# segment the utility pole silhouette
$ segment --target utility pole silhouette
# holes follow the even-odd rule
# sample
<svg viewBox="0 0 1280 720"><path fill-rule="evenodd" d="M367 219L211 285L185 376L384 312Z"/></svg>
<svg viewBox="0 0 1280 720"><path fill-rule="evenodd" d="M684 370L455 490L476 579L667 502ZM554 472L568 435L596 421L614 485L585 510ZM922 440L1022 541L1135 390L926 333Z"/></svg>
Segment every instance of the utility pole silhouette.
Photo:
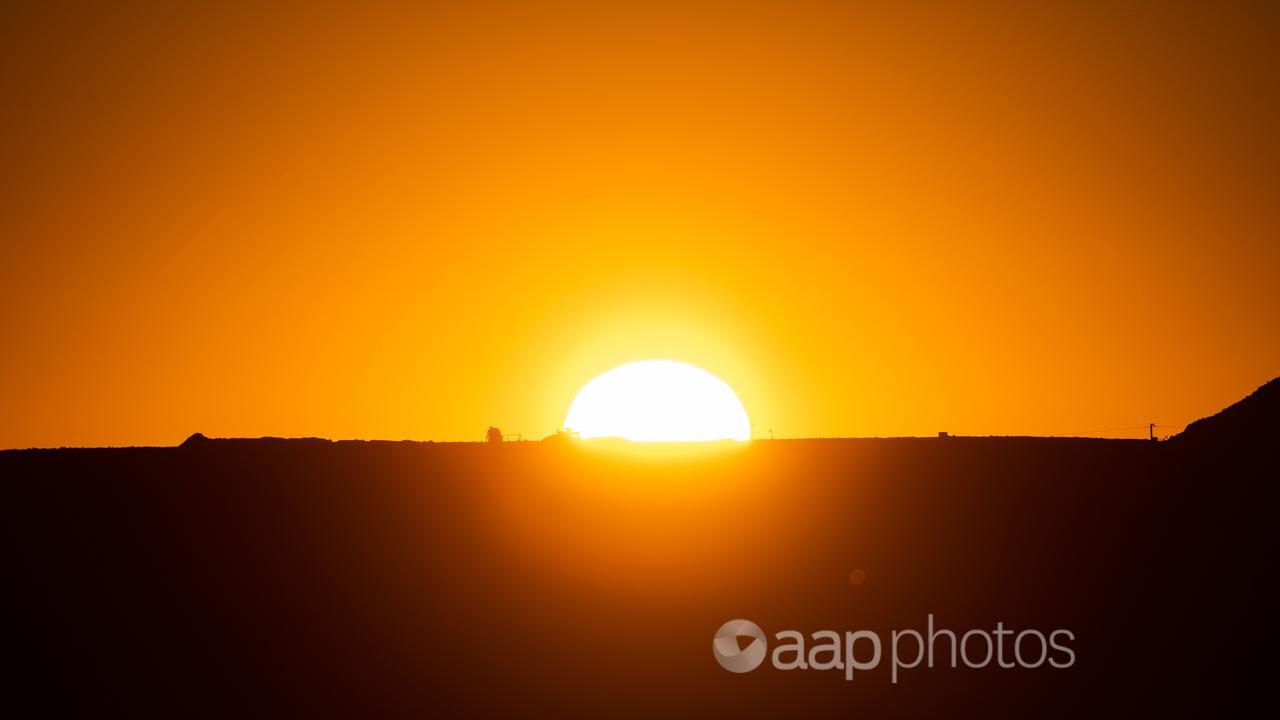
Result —
<svg viewBox="0 0 1280 720"><path fill-rule="evenodd" d="M1156 440L1154 433L1155 424L1150 422L1149 427L1149 438L1152 442Z"/></svg>

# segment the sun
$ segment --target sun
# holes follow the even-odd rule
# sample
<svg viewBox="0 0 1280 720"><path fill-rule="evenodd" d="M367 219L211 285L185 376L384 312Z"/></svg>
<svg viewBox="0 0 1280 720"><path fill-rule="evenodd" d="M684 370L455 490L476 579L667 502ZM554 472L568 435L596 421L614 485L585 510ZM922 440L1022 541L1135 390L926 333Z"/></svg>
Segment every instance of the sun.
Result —
<svg viewBox="0 0 1280 720"><path fill-rule="evenodd" d="M744 407L730 386L708 371L686 363L672 360L645 360L625 364L601 374L584 385L573 400L565 420L565 427L580 434L582 438L616 437L639 442L690 442L724 440L744 441L750 439L751 425Z"/></svg>

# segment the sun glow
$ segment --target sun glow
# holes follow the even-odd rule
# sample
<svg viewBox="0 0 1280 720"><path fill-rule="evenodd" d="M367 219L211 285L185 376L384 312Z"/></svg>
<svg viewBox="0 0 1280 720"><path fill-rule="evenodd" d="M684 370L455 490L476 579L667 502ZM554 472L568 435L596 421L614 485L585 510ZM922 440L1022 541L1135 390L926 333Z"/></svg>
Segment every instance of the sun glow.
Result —
<svg viewBox="0 0 1280 720"><path fill-rule="evenodd" d="M639 442L685 442L731 440L744 441L750 439L750 423L746 412L734 391L724 382L706 370L681 362L669 360L645 360L622 365L597 376L581 388L572 403L565 420L565 427L580 434L582 438L616 437Z"/></svg>

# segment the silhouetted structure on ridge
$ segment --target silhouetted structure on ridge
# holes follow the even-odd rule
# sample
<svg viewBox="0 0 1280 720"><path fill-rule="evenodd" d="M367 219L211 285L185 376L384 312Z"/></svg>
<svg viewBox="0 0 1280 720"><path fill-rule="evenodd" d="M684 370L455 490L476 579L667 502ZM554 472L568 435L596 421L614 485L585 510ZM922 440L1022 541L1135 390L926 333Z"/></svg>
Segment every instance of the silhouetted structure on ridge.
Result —
<svg viewBox="0 0 1280 720"><path fill-rule="evenodd" d="M570 440L580 439L579 432L568 429L557 429L555 433L543 438L542 442L562 442Z"/></svg>

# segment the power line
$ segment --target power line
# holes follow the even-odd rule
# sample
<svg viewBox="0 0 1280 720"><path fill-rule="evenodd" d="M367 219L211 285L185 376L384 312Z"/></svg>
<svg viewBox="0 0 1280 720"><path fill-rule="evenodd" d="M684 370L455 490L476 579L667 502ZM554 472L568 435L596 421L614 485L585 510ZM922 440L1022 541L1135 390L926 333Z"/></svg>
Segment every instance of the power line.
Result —
<svg viewBox="0 0 1280 720"><path fill-rule="evenodd" d="M1085 437L1102 434L1120 432L1147 430L1151 428L1180 429L1185 428L1187 425L1170 425L1155 423L1142 424L1142 425L1102 429L1082 431L1078 432L1066 433L1062 436L1071 437Z"/></svg>

